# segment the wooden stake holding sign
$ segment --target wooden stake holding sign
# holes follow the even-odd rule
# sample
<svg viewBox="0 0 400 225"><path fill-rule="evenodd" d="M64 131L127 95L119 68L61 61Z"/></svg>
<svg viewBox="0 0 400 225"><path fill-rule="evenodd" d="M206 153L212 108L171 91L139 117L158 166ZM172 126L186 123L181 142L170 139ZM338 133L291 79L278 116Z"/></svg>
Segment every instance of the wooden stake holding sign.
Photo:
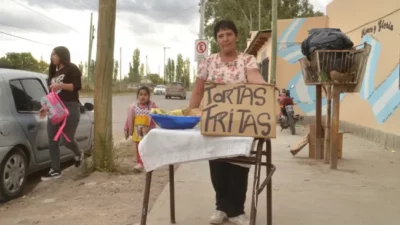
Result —
<svg viewBox="0 0 400 225"><path fill-rule="evenodd" d="M201 134L207 136L236 136L262 138L276 138L276 113L275 106L276 102L275 91L275 86L268 84L263 85L245 84L223 84L207 83L204 91L203 104L203 111L201 121Z"/></svg>

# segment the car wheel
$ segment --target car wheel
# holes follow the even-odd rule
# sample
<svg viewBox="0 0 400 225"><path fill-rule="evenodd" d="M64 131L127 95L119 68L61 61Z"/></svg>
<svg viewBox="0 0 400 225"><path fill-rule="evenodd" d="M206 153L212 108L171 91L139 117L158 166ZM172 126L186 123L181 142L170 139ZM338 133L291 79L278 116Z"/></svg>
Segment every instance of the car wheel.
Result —
<svg viewBox="0 0 400 225"><path fill-rule="evenodd" d="M27 168L28 166L26 157L24 153L21 149L15 148L5 157L3 161L0 165L0 195L7 201L19 197L22 193L26 182L27 176Z"/></svg>

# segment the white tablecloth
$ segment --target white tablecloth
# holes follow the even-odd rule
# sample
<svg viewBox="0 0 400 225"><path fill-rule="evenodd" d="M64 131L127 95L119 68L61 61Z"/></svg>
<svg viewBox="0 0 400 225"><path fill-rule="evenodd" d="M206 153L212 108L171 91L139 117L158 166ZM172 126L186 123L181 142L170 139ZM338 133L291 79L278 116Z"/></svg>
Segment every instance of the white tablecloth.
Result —
<svg viewBox="0 0 400 225"><path fill-rule="evenodd" d="M199 129L177 130L170 130L157 128L150 131L139 144L139 152L143 162L146 171L151 171L155 169L166 165L203 160L208 160L220 158L225 158L241 156L250 156L251 146L254 138L248 137L213 137L201 135L200 130Z"/></svg>

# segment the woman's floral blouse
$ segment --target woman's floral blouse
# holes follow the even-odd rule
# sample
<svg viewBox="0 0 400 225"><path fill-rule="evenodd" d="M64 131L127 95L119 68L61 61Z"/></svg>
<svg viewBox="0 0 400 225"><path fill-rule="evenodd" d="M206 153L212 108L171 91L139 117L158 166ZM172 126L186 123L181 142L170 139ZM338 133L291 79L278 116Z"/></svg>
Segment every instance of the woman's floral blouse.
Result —
<svg viewBox="0 0 400 225"><path fill-rule="evenodd" d="M256 60L254 56L240 52L235 60L231 62L222 62L219 53L213 54L205 58L200 64L198 70L197 77L201 79L209 82L220 83L247 83L247 71L251 69L259 69Z"/></svg>

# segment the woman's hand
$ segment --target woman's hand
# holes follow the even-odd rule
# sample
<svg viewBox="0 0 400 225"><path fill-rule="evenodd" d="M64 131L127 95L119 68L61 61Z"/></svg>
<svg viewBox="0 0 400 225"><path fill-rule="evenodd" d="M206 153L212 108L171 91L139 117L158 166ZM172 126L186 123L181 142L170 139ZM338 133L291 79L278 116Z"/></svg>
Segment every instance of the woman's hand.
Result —
<svg viewBox="0 0 400 225"><path fill-rule="evenodd" d="M48 109L44 107L42 107L39 112L39 116L41 119L45 118L46 114L47 116L48 110Z"/></svg>
<svg viewBox="0 0 400 225"><path fill-rule="evenodd" d="M261 75L258 69L252 69L248 71L247 80L248 78L248 83L253 84L267 84L267 83Z"/></svg>
<svg viewBox="0 0 400 225"><path fill-rule="evenodd" d="M56 92L63 89L63 84L54 83L56 84L51 84L49 88L52 90L54 90Z"/></svg>
<svg viewBox="0 0 400 225"><path fill-rule="evenodd" d="M55 91L61 90L72 91L74 90L74 86L73 84L59 83L61 84L56 83L56 84L49 85L51 86L49 88L54 90Z"/></svg>

